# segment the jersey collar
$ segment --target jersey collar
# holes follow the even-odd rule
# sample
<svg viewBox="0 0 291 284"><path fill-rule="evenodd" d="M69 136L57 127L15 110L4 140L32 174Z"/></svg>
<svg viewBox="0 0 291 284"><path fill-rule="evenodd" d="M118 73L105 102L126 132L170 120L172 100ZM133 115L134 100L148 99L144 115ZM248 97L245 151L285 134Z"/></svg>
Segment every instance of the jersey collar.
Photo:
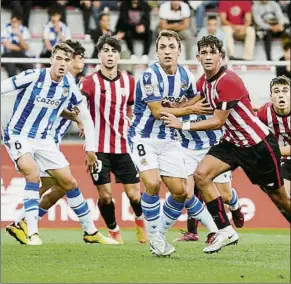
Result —
<svg viewBox="0 0 291 284"><path fill-rule="evenodd" d="M210 83L218 79L219 77L227 68L226 66L222 66L218 72L219 73L217 73L212 77L210 79L206 79L208 83L209 82Z"/></svg>

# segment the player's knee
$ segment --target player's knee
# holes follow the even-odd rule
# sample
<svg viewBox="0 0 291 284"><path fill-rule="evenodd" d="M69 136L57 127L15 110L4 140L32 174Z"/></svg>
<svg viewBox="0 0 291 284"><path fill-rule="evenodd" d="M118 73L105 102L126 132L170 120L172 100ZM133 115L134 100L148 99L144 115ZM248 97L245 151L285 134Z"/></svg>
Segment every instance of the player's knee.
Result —
<svg viewBox="0 0 291 284"><path fill-rule="evenodd" d="M145 182L144 183L146 189L146 192L152 195L155 195L159 193L160 187L161 185L161 181L157 180L153 180Z"/></svg>
<svg viewBox="0 0 291 284"><path fill-rule="evenodd" d="M107 205L105 204L110 204L112 201L112 195L107 195L103 196L105 195L101 196L100 194L99 198L101 202L101 203Z"/></svg>
<svg viewBox="0 0 291 284"><path fill-rule="evenodd" d="M197 187L201 189L201 185L202 186L206 183L210 181L210 180L207 174L204 172L198 169L194 172L194 179L197 186Z"/></svg>
<svg viewBox="0 0 291 284"><path fill-rule="evenodd" d="M188 193L186 191L182 191L180 192L172 193L172 195L173 199L179 202L183 202L187 199Z"/></svg>
<svg viewBox="0 0 291 284"><path fill-rule="evenodd" d="M141 198L141 196L139 192L129 192L127 195L131 203L139 203Z"/></svg>
<svg viewBox="0 0 291 284"><path fill-rule="evenodd" d="M78 186L76 179L72 176L68 176L64 178L60 181L60 183L61 187L66 191L67 191L77 188Z"/></svg>
<svg viewBox="0 0 291 284"><path fill-rule="evenodd" d="M36 171L26 174L25 177L26 182L40 183L40 179L39 172L37 169Z"/></svg>
<svg viewBox="0 0 291 284"><path fill-rule="evenodd" d="M222 191L224 192L220 192L222 198L224 203L228 204L231 200L232 198L232 192L230 191L231 192L227 191Z"/></svg>

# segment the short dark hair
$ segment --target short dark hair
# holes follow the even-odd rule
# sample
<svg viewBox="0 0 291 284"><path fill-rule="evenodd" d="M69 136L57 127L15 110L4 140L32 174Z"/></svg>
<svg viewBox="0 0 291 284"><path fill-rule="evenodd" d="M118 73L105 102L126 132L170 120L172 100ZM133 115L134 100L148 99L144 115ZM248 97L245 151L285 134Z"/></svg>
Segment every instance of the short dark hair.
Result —
<svg viewBox="0 0 291 284"><path fill-rule="evenodd" d="M207 19L208 21L213 20L217 20L217 16L212 14L213 15L209 15Z"/></svg>
<svg viewBox="0 0 291 284"><path fill-rule="evenodd" d="M23 22L23 14L21 12L17 11L13 11L10 18L11 19L15 18L20 21Z"/></svg>
<svg viewBox="0 0 291 284"><path fill-rule="evenodd" d="M49 17L50 17L57 14L59 15L63 15L62 14L59 8L53 5L54 6L51 6L48 10Z"/></svg>
<svg viewBox="0 0 291 284"><path fill-rule="evenodd" d="M286 41L283 45L283 50L286 51L289 49L291 49L291 41Z"/></svg>
<svg viewBox="0 0 291 284"><path fill-rule="evenodd" d="M209 46L214 49L217 48L220 53L223 47L223 42L216 37L212 35L206 35L208 36L203 36L197 43L198 48L198 52L200 52L201 47L205 47Z"/></svg>
<svg viewBox="0 0 291 284"><path fill-rule="evenodd" d="M98 18L98 21L101 21L104 16L109 16L109 14L105 12L101 12Z"/></svg>
<svg viewBox="0 0 291 284"><path fill-rule="evenodd" d="M270 92L272 92L272 87L275 85L288 85L290 88L291 80L289 78L284 75L283 76L279 76L271 80L270 85Z"/></svg>
<svg viewBox="0 0 291 284"><path fill-rule="evenodd" d="M120 41L113 36L107 35L109 34L103 34L99 39L96 45L98 52L100 52L104 45L107 44L114 48L115 49L120 53L121 51L121 46Z"/></svg>
<svg viewBox="0 0 291 284"><path fill-rule="evenodd" d="M71 47L74 51L73 56L80 55L84 57L85 53L85 49L81 44L79 41L73 41L69 39L62 42L64 43Z"/></svg>
<svg viewBox="0 0 291 284"><path fill-rule="evenodd" d="M162 37L173 37L177 40L179 48L180 50L181 46L181 41L179 36L177 32L170 30L161 30L156 40L156 50L158 50L158 45L159 41L161 38Z"/></svg>

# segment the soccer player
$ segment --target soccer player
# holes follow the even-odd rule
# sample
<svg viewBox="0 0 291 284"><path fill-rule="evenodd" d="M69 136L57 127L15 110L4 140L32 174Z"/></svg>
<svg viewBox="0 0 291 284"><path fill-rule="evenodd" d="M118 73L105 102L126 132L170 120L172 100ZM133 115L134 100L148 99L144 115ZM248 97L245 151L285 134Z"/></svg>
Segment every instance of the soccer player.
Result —
<svg viewBox="0 0 291 284"><path fill-rule="evenodd" d="M287 192L290 194L291 166L291 124L290 93L290 79L285 76L280 76L273 79L270 84L271 102L264 105L258 110L257 114L259 118L263 123L269 127L275 136L280 147L282 157L281 162L281 172Z"/></svg>
<svg viewBox="0 0 291 284"><path fill-rule="evenodd" d="M219 129L224 126L225 133L221 142L211 148L207 154L199 164L194 174L195 181L202 194L207 207L219 230L212 243L204 248L204 253L213 253L228 245L237 243L239 238L236 232L230 224L226 214L220 194L214 184L213 179L222 173L241 167L253 183L259 185L285 214L285 218L290 222L290 197L284 187L282 178L280 174L280 163L281 153L275 137L253 112L248 93L242 81L234 72L227 70L225 66L221 66L221 56L222 42L214 36L208 35L198 41L198 59L204 68L205 74L199 80L197 84L202 86L203 95L215 110L213 116L209 119L193 123L189 121L183 123L171 113L164 112L162 117L166 125L171 128L194 130L198 131Z"/></svg>
<svg viewBox="0 0 291 284"><path fill-rule="evenodd" d="M127 132L129 125L129 119L127 115L131 108L134 102L134 78L129 74L118 71L118 62L120 58L121 47L120 43L116 38L109 35L104 35L99 38L96 46L98 51L98 56L101 62L100 69L96 72L83 78L80 85L82 94L86 96L92 118L94 122L94 129L91 130L94 134L98 144L98 148L96 154L100 167L95 171L91 171L91 176L99 194L98 206L101 214L108 228L109 233L111 237L121 243L123 243L119 228L115 218L115 208L112 198L112 190L110 172L114 173L116 177L123 185L135 215L135 220L137 240L141 243L145 243L148 239L145 228L141 206L141 197L139 179L138 174L129 154L129 146L127 140Z"/></svg>
<svg viewBox="0 0 291 284"><path fill-rule="evenodd" d="M206 226L210 231L207 237L207 242L210 242L216 231L217 233L217 228L211 216L207 210L205 210L201 203L194 201L195 207L188 207L192 203L191 199L197 199L194 194L194 189L195 183L193 175L199 163L204 157L212 146L218 144L222 136L223 132L221 129L219 130L197 131L179 130L179 134L181 138L181 144L183 148L188 179L187 184L188 197L185 206L188 211L192 209L192 213L188 214L187 225L187 232L183 234L180 238L176 239L176 241L196 241L199 239L197 233L197 220ZM231 172L229 171L216 177L214 180L215 185L220 193L224 202L229 205L235 225L240 228L244 225L244 216L241 211L236 190L231 187ZM200 115L183 116L182 121L185 122L189 121L192 122L202 121L210 118L210 116Z"/></svg>
<svg viewBox="0 0 291 284"><path fill-rule="evenodd" d="M175 131L165 127L161 119L161 112L166 111L181 117L192 113L201 114L209 114L213 111L208 105L196 99L196 83L192 73L177 63L181 50L181 43L178 35L175 31L162 30L156 41L157 62L149 66L143 73L136 86L136 100L134 110L134 114L130 128L128 138L131 144L132 150L131 154L134 162L138 168L142 180L145 186L145 191L142 195L142 208L146 221L147 230L149 235L151 253L161 256L171 255L176 249L166 241L165 235L168 230L175 222L181 214L187 196L186 185L186 170L181 145L176 139ZM161 178L171 193L165 202L162 215L160 217L160 203L159 194ZM176 108L169 108L171 102L179 103L191 99L192 105L186 107Z"/></svg>
<svg viewBox="0 0 291 284"><path fill-rule="evenodd" d="M69 164L50 135L50 131L55 121L69 103L80 108L80 117L83 123L86 140L86 164L89 169L97 163L95 155L96 143L95 138L90 131L93 123L86 106L82 101L82 96L71 75L67 75L74 50L64 42L54 46L51 61L51 68L29 70L1 82L1 94L17 90L18 92L12 115L4 131L4 142L9 155L19 171L23 174L26 181L24 200L25 218L27 222L28 239L26 245L42 245L38 230L39 194L40 181L39 170L46 172L56 180L58 185L66 191L66 197L71 208L75 211L84 230L84 238L93 239L97 242L104 237L95 227L89 208L78 187L77 182L70 172ZM9 233L14 236L13 231L7 228Z"/></svg>
<svg viewBox="0 0 291 284"><path fill-rule="evenodd" d="M61 187L54 178L50 176L47 172L40 171L40 176L42 185L39 191L41 197L38 216L39 220L47 213L48 209L54 205L57 201L65 195L66 190ZM73 120L77 122L81 135L83 132L83 125L80 117L75 115L76 114L66 112L64 115L72 120L67 119L64 117L58 117L53 125L50 133L58 147L71 124ZM67 75L72 77L75 80L84 67L84 58L85 48L77 41L66 40L65 43L74 50L71 65L68 70ZM27 227L24 220L25 214L24 210L13 223L7 226L6 230L17 239L20 243L27 244ZM93 243L97 242L103 244L116 244L116 242L112 242L112 240L103 236L100 232L93 237L87 234L84 235L84 242ZM73 105L69 102L67 109L72 111ZM48 189L52 190L47 193Z"/></svg>

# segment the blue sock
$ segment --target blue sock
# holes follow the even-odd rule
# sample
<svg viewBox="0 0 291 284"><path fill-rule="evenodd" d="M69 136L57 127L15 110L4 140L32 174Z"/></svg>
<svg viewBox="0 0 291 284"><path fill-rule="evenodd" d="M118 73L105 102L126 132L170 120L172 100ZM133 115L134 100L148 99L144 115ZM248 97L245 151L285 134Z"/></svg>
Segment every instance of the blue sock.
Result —
<svg viewBox="0 0 291 284"><path fill-rule="evenodd" d="M203 211L204 207L203 205L197 197L193 195L192 198L187 201L185 205L186 208L189 216L193 217L191 218L196 218L196 216L200 214Z"/></svg>
<svg viewBox="0 0 291 284"><path fill-rule="evenodd" d="M142 195L141 200L141 205L145 220L146 220L146 227L149 234L153 234L157 232L158 232L158 228L160 221L160 200L158 195L151 196L144 192Z"/></svg>
<svg viewBox="0 0 291 284"><path fill-rule="evenodd" d="M194 194L192 198L187 201L185 205L189 217L194 218L196 219L206 227L208 228L210 232L217 232L217 228L214 221L212 217L208 211L201 202Z"/></svg>
<svg viewBox="0 0 291 284"><path fill-rule="evenodd" d="M39 183L30 182L26 182L25 191L24 204L25 216L27 223L28 235L31 236L34 234L38 233L38 223L39 199Z"/></svg>
<svg viewBox="0 0 291 284"><path fill-rule="evenodd" d="M81 225L85 232L89 233L87 234L92 234L96 232L97 230L94 224L92 216L87 203L79 189L80 188L76 188L74 189L66 192L66 195L68 203L71 208L75 213L77 215Z"/></svg>
<svg viewBox="0 0 291 284"><path fill-rule="evenodd" d="M38 216L39 220L41 220L41 218L49 211L45 209L39 207L39 211Z"/></svg>
<svg viewBox="0 0 291 284"><path fill-rule="evenodd" d="M185 204L184 202L180 202L176 201L172 198L172 195L169 195L169 196L166 200L163 206L163 213L161 217L161 225L159 229L159 230L162 234L166 234L166 233L170 227L171 228L181 214Z"/></svg>
<svg viewBox="0 0 291 284"><path fill-rule="evenodd" d="M234 210L238 209L239 206L238 197L236 190L233 187L232 189L232 197L228 205L229 205L230 209L230 210Z"/></svg>

